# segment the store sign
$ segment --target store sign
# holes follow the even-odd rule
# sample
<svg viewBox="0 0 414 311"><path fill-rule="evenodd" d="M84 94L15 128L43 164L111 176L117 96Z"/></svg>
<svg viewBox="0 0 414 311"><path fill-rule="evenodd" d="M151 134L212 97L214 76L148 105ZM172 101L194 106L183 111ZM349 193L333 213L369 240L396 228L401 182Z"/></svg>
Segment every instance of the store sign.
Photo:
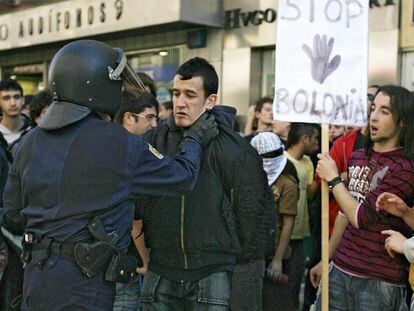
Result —
<svg viewBox="0 0 414 311"><path fill-rule="evenodd" d="M274 117L279 120L295 122L326 123L344 125L363 126L367 121L367 106L366 102L368 43L368 2L364 0L329 0L307 1L308 5L298 6L290 0L279 0L279 12L278 33L276 47L276 72L274 110Z"/></svg>
<svg viewBox="0 0 414 311"><path fill-rule="evenodd" d="M34 64L17 66L13 67L13 71L12 69L13 74L20 74L41 73L43 72L45 68L44 64L40 63L41 64Z"/></svg>
<svg viewBox="0 0 414 311"><path fill-rule="evenodd" d="M109 24L116 24L117 21L121 21L124 14L126 0L113 0L109 1L90 1L86 3L82 1L64 2L49 6L45 6L0 16L0 48L20 46L20 44L24 46L36 41L35 43L41 43L45 41L54 41L57 39L66 39L71 33L72 37L78 31L82 32L86 29L91 30L98 27Z"/></svg>
<svg viewBox="0 0 414 311"><path fill-rule="evenodd" d="M46 16L31 17L24 20L20 20L18 30L18 37L24 39L35 34L41 35L45 32L50 32L54 31L58 33L65 30L79 28L89 25L93 25L97 23L105 23L108 17L108 9L105 2L101 2L97 5L90 5L86 8L77 8L76 11L67 10L63 12L54 12L52 11ZM123 14L123 0L114 0L113 5L112 16L115 20L119 20Z"/></svg>
<svg viewBox="0 0 414 311"><path fill-rule="evenodd" d="M206 0L202 2L187 0L153 0L149 1L143 0L72 0L65 1L8 14L0 15L0 50L71 39L144 27L181 21L199 24L221 26L217 22L220 16L219 5L219 0ZM206 12L206 6L210 9L209 14L199 15Z"/></svg>
<svg viewBox="0 0 414 311"><path fill-rule="evenodd" d="M225 28L239 28L242 26L248 27L246 26L252 25L256 26L260 25L264 22L269 23L274 23L277 17L277 13L275 9L269 8L265 10L257 10L244 12L239 8L225 11Z"/></svg>
<svg viewBox="0 0 414 311"><path fill-rule="evenodd" d="M228 10L225 11L225 28L241 28L242 26L246 27L251 25L258 26L265 22L268 23L272 23L276 21L277 17L277 11L272 8L268 8L264 10L260 10L244 11L240 8ZM369 8L379 8L389 6L396 6L396 0L369 0ZM298 2L295 5L292 0L290 4L300 7L304 8L306 4ZM316 0L310 0L310 2L314 1ZM333 2L340 1L336 0Z"/></svg>

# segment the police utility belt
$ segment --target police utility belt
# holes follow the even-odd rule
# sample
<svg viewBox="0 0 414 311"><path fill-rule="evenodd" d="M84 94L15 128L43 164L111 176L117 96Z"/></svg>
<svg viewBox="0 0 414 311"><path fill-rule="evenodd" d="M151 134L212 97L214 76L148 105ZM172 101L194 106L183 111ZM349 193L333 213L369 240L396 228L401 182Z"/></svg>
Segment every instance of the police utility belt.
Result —
<svg viewBox="0 0 414 311"><path fill-rule="evenodd" d="M121 253L114 247L118 240L118 235L114 232L108 234L99 218L95 217L91 223L86 227L95 239L95 242L90 243L84 242L66 242L60 243L46 237L41 240L36 240L33 233L27 232L23 235L23 243L22 260L26 263L37 263L41 265L48 259L58 258L74 262L82 271L87 277L93 277L103 272L106 281L112 282L127 283L136 275L136 270L138 263L137 259L133 256Z"/></svg>

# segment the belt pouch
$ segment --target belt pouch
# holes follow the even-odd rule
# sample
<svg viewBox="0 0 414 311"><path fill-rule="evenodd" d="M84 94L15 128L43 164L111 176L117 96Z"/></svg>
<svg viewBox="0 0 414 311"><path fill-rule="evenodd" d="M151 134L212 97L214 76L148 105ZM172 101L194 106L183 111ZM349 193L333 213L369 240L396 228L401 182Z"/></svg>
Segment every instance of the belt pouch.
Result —
<svg viewBox="0 0 414 311"><path fill-rule="evenodd" d="M105 280L109 282L125 283L129 283L134 276L136 276L136 269L138 265L138 261L136 257L126 254L122 254L118 253L113 255L105 274Z"/></svg>

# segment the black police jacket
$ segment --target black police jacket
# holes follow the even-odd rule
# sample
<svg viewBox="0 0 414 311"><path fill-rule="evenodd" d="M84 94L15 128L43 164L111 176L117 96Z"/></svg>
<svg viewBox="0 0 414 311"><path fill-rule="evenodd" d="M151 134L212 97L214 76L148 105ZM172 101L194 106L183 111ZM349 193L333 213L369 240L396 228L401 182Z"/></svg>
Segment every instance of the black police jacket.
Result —
<svg viewBox="0 0 414 311"><path fill-rule="evenodd" d="M151 249L151 263L173 269L199 269L211 265L234 264L236 260L246 260L264 257L265 244L273 223L273 197L268 186L266 175L262 168L262 161L254 149L228 126L234 116L235 112L234 108L220 106L212 109L219 126L220 135L212 141L203 152L199 177L193 190L183 195L173 197L149 198L143 212L144 232L147 246ZM175 125L171 117L168 121L146 135L147 141L163 153L171 155L177 151L182 137L182 130Z"/></svg>

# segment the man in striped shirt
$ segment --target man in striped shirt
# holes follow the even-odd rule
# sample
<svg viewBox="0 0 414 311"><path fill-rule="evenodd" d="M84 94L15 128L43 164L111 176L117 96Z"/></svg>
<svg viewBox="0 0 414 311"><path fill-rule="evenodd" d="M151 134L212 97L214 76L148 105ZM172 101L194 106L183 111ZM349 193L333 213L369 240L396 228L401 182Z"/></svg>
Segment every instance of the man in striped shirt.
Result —
<svg viewBox="0 0 414 311"><path fill-rule="evenodd" d="M391 229L407 234L411 230L401 218L385 213L376 211L375 203L379 195L384 192L396 194L408 204L412 204L414 192L414 163L412 159L414 154L414 127L411 122L414 118L414 99L411 93L404 88L396 86L383 86L379 90L370 108L369 126L367 133L368 140L365 150L358 150L351 155L348 168L348 180L345 185L340 178L335 163L328 154L320 154L317 170L321 178L327 182L341 209L340 216L336 219L330 243L330 258L333 258L330 274L330 310L408 310L405 301L405 283L407 279L407 260L402 256L390 257L384 247L385 236L380 231ZM319 298L316 307L320 308Z"/></svg>

